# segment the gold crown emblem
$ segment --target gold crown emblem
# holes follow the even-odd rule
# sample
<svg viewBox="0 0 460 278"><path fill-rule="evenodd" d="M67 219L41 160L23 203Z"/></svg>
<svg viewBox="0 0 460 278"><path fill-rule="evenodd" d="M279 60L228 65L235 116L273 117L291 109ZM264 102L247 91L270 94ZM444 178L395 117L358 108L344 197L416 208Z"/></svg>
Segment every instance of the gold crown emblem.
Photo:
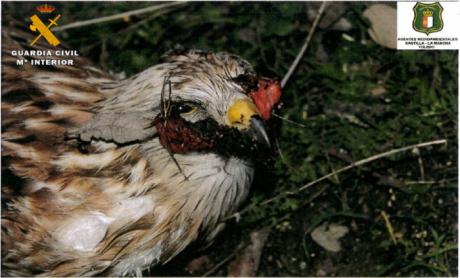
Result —
<svg viewBox="0 0 460 278"><path fill-rule="evenodd" d="M55 9L56 8L50 5L44 4L45 5L41 5L36 8L36 10L40 12L41 13L50 13L54 11Z"/></svg>
<svg viewBox="0 0 460 278"><path fill-rule="evenodd" d="M423 15L426 16L432 16L433 14L433 12L427 9L423 11Z"/></svg>

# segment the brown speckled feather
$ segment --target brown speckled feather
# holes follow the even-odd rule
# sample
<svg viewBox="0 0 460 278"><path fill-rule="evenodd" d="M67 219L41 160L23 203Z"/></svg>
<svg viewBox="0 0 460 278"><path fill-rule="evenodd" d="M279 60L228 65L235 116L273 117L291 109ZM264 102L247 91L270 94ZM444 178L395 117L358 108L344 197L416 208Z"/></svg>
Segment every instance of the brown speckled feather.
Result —
<svg viewBox="0 0 460 278"><path fill-rule="evenodd" d="M111 77L93 67L89 61L81 58L75 59L76 67L57 66L35 67L27 63L23 66L17 66L15 61L19 58L29 59L33 57L12 57L11 50L43 50L47 47L40 41L30 48L29 44L30 34L22 30L5 28L2 32L2 253L2 264L7 267L18 268L18 271L10 274L27 275L34 274L34 268L28 269L27 265L46 265L49 258L43 257L43 245L49 236L45 226L35 224L40 221L52 222L54 218L59 218L60 211L66 213L67 208L56 202L54 196L55 192L47 187L39 189L40 183L55 181L57 187L67 184L63 181L74 178L71 172L62 172L52 162L63 153L76 150L76 145L64 140L65 133L67 128L80 125L88 121L92 114L90 110L93 105L104 98L98 88L98 82L112 82ZM67 90L82 92L83 99L77 97L69 98L66 94Z"/></svg>

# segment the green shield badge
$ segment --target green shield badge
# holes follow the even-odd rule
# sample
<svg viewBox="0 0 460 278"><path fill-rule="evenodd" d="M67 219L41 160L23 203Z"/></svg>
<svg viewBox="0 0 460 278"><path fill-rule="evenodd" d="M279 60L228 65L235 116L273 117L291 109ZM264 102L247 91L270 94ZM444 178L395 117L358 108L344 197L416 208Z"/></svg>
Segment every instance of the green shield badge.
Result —
<svg viewBox="0 0 460 278"><path fill-rule="evenodd" d="M413 28L416 31L428 34L441 31L443 28L443 23L442 16L443 8L439 2L431 3L428 4L417 2L413 9L414 13Z"/></svg>

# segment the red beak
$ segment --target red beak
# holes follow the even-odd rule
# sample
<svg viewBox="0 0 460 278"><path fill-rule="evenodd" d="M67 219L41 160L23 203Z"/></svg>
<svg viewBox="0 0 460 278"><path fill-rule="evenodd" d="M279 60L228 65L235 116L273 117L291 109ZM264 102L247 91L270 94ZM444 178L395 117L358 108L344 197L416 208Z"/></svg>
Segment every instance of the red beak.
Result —
<svg viewBox="0 0 460 278"><path fill-rule="evenodd" d="M259 111L261 118L266 121L270 118L273 109L276 104L280 101L281 95L281 86L279 81L264 78L260 78L258 85L258 89L251 92L249 94Z"/></svg>

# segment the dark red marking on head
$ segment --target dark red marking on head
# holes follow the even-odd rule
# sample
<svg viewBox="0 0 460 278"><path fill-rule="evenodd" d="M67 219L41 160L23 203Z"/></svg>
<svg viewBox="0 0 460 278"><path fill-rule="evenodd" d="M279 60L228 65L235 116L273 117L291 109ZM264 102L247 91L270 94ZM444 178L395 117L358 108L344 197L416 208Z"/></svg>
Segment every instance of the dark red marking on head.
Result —
<svg viewBox="0 0 460 278"><path fill-rule="evenodd" d="M159 135L159 140L162 146L168 149L172 153L185 153L193 151L202 151L211 149L215 146L214 138L210 138L206 136L191 125L181 118L169 117L166 121L162 118L158 118L155 122L155 126Z"/></svg>
<svg viewBox="0 0 460 278"><path fill-rule="evenodd" d="M263 78L260 78L258 84L258 88L249 93L249 95L252 99L259 111L261 118L266 121L270 118L273 109L276 104L280 101L281 95L281 86L279 82L280 81Z"/></svg>
<svg viewBox="0 0 460 278"><path fill-rule="evenodd" d="M228 157L232 156L243 157L264 157L267 153L267 149L263 148L253 136L246 132L242 132L238 129L220 125L215 121L211 119L207 119L193 123L187 121L179 116L171 115L166 119L160 115L154 120L154 125L157 130L161 145L172 154L183 154L191 152L213 152Z"/></svg>

